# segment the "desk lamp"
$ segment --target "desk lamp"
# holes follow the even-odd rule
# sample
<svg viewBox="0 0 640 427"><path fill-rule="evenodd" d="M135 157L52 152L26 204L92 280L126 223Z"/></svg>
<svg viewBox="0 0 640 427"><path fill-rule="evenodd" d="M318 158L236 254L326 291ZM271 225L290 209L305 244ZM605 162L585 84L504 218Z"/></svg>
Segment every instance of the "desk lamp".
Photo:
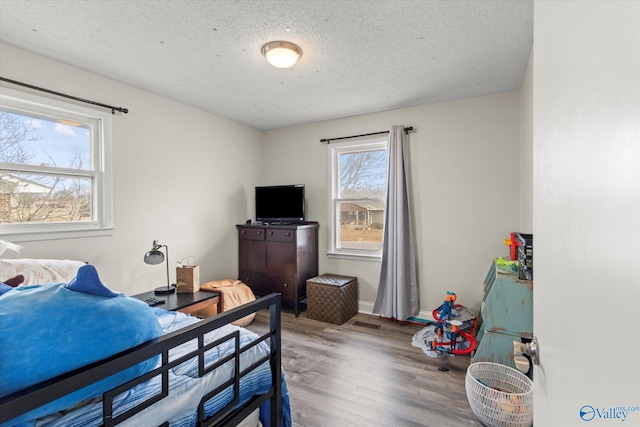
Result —
<svg viewBox="0 0 640 427"><path fill-rule="evenodd" d="M168 249L167 245L160 245L157 240L154 240L152 244L152 249L144 255L144 262L148 264L153 265L159 264L165 261L165 255L159 249L163 247L165 248L167 261L166 263L167 267L167 287L159 287L154 290L155 294L170 294L175 292L176 288L170 285L169 272L168 253Z"/></svg>

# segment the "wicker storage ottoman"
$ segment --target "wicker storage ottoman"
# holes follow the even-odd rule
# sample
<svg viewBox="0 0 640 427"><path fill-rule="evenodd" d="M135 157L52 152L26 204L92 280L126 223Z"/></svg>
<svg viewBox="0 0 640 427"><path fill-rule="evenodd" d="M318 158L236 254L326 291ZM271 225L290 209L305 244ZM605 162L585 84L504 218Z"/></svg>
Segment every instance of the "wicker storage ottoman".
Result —
<svg viewBox="0 0 640 427"><path fill-rule="evenodd" d="M358 311L358 292L357 277L345 276L330 274L323 274L306 281L307 289L307 318L323 321L336 324L342 324L355 315Z"/></svg>

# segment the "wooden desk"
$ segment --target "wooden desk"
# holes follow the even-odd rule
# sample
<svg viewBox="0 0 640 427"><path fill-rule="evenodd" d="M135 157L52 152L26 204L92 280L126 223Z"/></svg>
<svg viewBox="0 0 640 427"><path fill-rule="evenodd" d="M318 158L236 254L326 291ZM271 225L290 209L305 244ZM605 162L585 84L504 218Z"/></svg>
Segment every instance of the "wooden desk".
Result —
<svg viewBox="0 0 640 427"><path fill-rule="evenodd" d="M217 305L217 313L222 313L223 309L223 296L221 292L217 291L201 291L193 293L177 293L157 295L152 291L131 296L144 302L144 301L151 298L156 298L165 302L154 306L171 311L179 311L187 314L191 314L214 305Z"/></svg>

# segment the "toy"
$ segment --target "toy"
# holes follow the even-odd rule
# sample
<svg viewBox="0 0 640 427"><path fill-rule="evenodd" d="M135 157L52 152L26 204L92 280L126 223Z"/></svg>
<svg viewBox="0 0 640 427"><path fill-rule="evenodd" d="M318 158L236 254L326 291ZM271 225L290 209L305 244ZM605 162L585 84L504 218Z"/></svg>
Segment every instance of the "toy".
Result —
<svg viewBox="0 0 640 427"><path fill-rule="evenodd" d="M449 356L468 354L475 350L477 344L474 336L477 323L477 316L475 312L461 305L455 303L457 297L455 293L448 291L443 304L431 312L436 323L428 326L416 333L413 338L412 345L421 348L429 357L440 358L443 364L438 370L445 371L449 369L444 366L444 359Z"/></svg>
<svg viewBox="0 0 640 427"><path fill-rule="evenodd" d="M459 314L455 308L455 301L457 297L455 293L448 291L445 300L441 306L439 307L432 313L437 322L435 331L441 339L442 332L446 323L448 322L450 318L457 316Z"/></svg>
<svg viewBox="0 0 640 427"><path fill-rule="evenodd" d="M510 260L514 261L518 259L517 255L518 251L517 247L521 245L517 238L515 232L511 232L510 235L510 239L504 239L504 244L510 247Z"/></svg>
<svg viewBox="0 0 640 427"><path fill-rule="evenodd" d="M494 264L497 272L504 274L518 274L520 269L519 265L519 261L508 260L502 257L494 259Z"/></svg>

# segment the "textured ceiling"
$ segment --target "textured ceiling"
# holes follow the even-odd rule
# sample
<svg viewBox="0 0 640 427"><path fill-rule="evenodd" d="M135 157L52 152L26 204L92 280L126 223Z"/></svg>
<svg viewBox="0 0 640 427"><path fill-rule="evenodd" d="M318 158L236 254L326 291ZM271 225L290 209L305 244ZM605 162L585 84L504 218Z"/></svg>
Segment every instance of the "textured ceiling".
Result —
<svg viewBox="0 0 640 427"><path fill-rule="evenodd" d="M469 1L383 0L0 0L0 40L4 42L96 73L254 127L265 130L366 113L427 104L518 89L521 85L533 39L533 6L531 0ZM287 40L297 44L304 50L300 61L290 69L277 69L267 63L259 51L264 43L274 40ZM118 100L98 100L117 104Z"/></svg>

